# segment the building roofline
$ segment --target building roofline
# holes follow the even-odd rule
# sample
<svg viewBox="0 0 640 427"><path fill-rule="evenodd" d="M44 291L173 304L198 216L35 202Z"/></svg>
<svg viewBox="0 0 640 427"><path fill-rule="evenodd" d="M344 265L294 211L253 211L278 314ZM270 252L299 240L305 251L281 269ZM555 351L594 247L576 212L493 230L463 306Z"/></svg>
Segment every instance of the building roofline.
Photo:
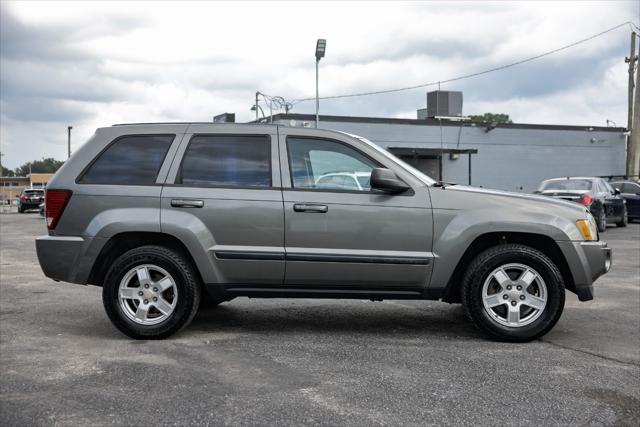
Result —
<svg viewBox="0 0 640 427"><path fill-rule="evenodd" d="M319 121L355 123L392 124L401 124L425 126L445 126L460 127L462 122L465 125L474 124L479 127L488 126L489 122L458 121L440 120L431 118L427 119L384 118L374 117L321 115ZM495 128L514 129L560 130L588 131L611 132L626 132L626 128L620 127L592 126L566 125L536 124L520 123L498 123ZM288 114L279 114L273 115L273 120L288 120L315 121L315 115L309 114L304 114L290 113Z"/></svg>

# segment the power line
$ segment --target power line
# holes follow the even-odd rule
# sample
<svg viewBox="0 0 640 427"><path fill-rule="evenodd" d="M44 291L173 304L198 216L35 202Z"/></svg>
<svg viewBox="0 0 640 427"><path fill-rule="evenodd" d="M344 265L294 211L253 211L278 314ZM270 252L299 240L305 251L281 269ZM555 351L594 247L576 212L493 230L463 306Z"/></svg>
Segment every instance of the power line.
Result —
<svg viewBox="0 0 640 427"><path fill-rule="evenodd" d="M596 34L561 47L515 62L485 70L452 78L399 88L358 93L320 97L320 99L336 99L375 95L405 91L448 83L479 76L493 72L502 70L536 60L547 56L570 48L594 39L625 26L636 26L631 21L627 21ZM315 100L315 97L296 99L290 102L294 104L307 101Z"/></svg>

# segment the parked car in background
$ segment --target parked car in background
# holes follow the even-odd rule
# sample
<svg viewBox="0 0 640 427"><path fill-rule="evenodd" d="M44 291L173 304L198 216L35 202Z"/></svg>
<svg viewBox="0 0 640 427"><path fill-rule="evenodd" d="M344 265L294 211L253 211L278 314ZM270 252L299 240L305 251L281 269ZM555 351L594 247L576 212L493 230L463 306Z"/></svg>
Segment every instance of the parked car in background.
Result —
<svg viewBox="0 0 640 427"><path fill-rule="evenodd" d="M613 188L618 190L626 202L628 217L629 220L640 220L640 182L630 181L615 181L609 183Z"/></svg>
<svg viewBox="0 0 640 427"><path fill-rule="evenodd" d="M319 177L315 182L316 188L354 190L362 191L365 190L370 190L370 173L362 172L336 172L334 173L327 173Z"/></svg>
<svg viewBox="0 0 640 427"><path fill-rule="evenodd" d="M44 190L40 189L24 189L19 196L18 209L18 213L23 213L27 210L33 209L37 209L44 200Z"/></svg>
<svg viewBox="0 0 640 427"><path fill-rule="evenodd" d="M615 224L620 227L626 227L628 220L627 207L624 199L620 196L620 192L611 187L604 179L595 177L568 177L564 178L554 178L543 181L535 193L551 197L572 201L583 205L589 208L596 221L599 232L605 232L607 224Z"/></svg>
<svg viewBox="0 0 640 427"><path fill-rule="evenodd" d="M237 297L274 298L430 299L462 304L468 317L491 338L516 342L529 341L547 333L562 315L566 290L575 293L581 301L593 300L593 282L611 268L611 251L598 235L595 220L584 206L544 197L448 185L433 180L366 139L326 130L267 125L202 123L121 125L98 129L89 142L77 149L50 181L46 195L46 219L48 234L35 240L38 258L45 275L55 280L101 286L104 307L114 326L133 339L165 338L190 323L203 297L210 307ZM358 179L358 187L330 188L318 182L329 174Z"/></svg>

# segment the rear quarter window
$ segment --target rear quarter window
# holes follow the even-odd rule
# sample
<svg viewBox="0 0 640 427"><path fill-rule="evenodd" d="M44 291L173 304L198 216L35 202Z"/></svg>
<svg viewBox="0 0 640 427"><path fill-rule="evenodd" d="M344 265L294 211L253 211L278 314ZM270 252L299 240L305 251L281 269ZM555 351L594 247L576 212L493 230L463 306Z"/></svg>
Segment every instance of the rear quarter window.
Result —
<svg viewBox="0 0 640 427"><path fill-rule="evenodd" d="M131 135L117 138L101 153L97 157L81 175L77 182L83 184L139 185L153 185L175 135Z"/></svg>

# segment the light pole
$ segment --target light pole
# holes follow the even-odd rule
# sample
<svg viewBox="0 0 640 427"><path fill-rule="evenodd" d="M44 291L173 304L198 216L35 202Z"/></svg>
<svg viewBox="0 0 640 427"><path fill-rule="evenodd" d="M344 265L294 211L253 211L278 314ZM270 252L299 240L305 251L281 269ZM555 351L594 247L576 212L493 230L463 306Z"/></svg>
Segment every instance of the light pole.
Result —
<svg viewBox="0 0 640 427"><path fill-rule="evenodd" d="M68 132L68 158L70 158L71 152L70 144L71 136L71 131L73 127L72 126L68 126L67 128Z"/></svg>
<svg viewBox="0 0 640 427"><path fill-rule="evenodd" d="M318 128L319 118L319 65L320 59L325 56L326 46L326 39L318 39L317 41L315 54L316 60L316 120L315 127Z"/></svg>

